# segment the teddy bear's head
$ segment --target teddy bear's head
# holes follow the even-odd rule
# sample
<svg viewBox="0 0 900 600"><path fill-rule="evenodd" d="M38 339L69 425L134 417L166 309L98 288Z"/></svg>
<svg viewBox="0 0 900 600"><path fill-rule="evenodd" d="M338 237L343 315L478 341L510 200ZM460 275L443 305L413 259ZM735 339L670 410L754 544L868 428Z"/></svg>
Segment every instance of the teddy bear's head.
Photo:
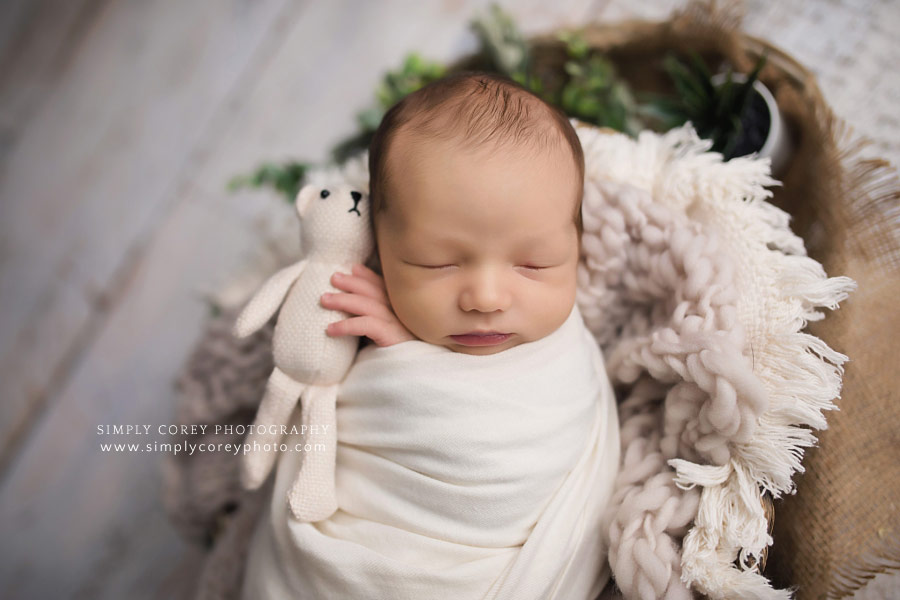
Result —
<svg viewBox="0 0 900 600"><path fill-rule="evenodd" d="M301 243L305 255L332 259L338 262L365 262L373 249L373 238L371 230L369 214L369 199L367 194L346 183L325 184L316 182L306 185L300 191L296 200L296 209L301 222Z"/></svg>

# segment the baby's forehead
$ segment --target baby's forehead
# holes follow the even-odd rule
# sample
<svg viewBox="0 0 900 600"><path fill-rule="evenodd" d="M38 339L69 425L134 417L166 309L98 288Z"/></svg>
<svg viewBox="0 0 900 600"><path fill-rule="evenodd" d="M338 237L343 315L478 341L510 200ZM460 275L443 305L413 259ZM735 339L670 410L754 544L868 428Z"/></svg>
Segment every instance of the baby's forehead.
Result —
<svg viewBox="0 0 900 600"><path fill-rule="evenodd" d="M501 175L504 179L513 173L526 171L540 177L552 177L564 173L572 173L573 190L577 191L581 186L572 151L561 133L555 132L556 139L548 138L538 143L533 140L500 137L489 140L473 140L459 134L436 135L411 128L402 128L397 131L385 162L387 196L395 200L408 195L411 189L421 189L426 185L430 191L442 180L448 183L452 181L440 176L451 164L464 164L476 178L487 172L494 181ZM398 212L402 211L404 202L393 202L389 199L385 204L394 206ZM460 161L455 161L454 156L461 156Z"/></svg>
<svg viewBox="0 0 900 600"><path fill-rule="evenodd" d="M555 129L552 123L548 123L546 131L537 139L524 136L500 136L486 140L471 137L459 132L449 130L438 134L417 130L411 127L403 127L398 130L388 149L386 164L392 178L400 179L411 171L405 168L410 162L417 163L421 157L438 153L445 157L454 154L462 154L492 158L502 156L511 161L524 156L550 163L568 161L572 160L571 151L566 144L564 136ZM479 166L502 168L502 161L487 161Z"/></svg>
<svg viewBox="0 0 900 600"><path fill-rule="evenodd" d="M422 218L436 229L464 220L468 214L479 214L482 206L497 206L494 212L499 220L489 219L483 223L493 223L496 230L504 230L518 227L524 230L534 228L534 224L515 217L526 206L529 212L558 212L563 217L571 212L570 194L574 203L577 199L578 184L574 165L562 165L563 161L574 162L561 151L557 157L520 148L514 150L507 145L501 150L489 149L472 153L471 148L455 147L429 142L410 151L410 163L397 162L398 167L392 176L385 214L393 214L393 224L403 231L413 227L419 230ZM446 155L455 152L467 154L456 158ZM538 230L550 223L540 221L537 225ZM426 156L425 146L436 151ZM515 198L515 204L508 204L507 199ZM551 214L548 221L557 221Z"/></svg>

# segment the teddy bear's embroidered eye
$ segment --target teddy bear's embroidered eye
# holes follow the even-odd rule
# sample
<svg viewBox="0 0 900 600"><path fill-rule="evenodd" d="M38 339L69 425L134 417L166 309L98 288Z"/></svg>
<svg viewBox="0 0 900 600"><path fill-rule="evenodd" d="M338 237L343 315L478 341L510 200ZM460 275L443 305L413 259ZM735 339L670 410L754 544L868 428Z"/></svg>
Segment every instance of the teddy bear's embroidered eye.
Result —
<svg viewBox="0 0 900 600"><path fill-rule="evenodd" d="M326 189L322 189L324 190L321 190L320 197L323 199L327 198L330 194L330 191Z"/></svg>

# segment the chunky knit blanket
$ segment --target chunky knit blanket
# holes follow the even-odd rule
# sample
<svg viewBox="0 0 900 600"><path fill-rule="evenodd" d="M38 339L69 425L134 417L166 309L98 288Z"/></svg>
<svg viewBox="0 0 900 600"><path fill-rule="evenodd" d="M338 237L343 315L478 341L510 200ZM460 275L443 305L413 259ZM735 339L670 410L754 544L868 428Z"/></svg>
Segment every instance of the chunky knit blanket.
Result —
<svg viewBox="0 0 900 600"><path fill-rule="evenodd" d="M792 478L801 468L802 451L816 442L813 430L826 427L823 411L835 408L845 357L803 330L807 322L823 318L822 308L835 309L855 285L845 277L827 278L820 264L806 256L802 241L789 230L787 214L765 201L771 195L767 161L744 157L725 162L688 126L660 135L644 131L637 140L574 122L584 148L586 164L583 235L577 302L586 323L603 350L609 377L618 392L622 463L609 513L610 563L616 584L626 598L691 598L696 591L714 598L789 598L790 592L773 589L759 570L771 540L764 500L794 491ZM174 522L193 539L207 539L212 548L197 591L200 598L237 598L248 537L261 506L257 495L243 494L237 484L236 466L224 458L172 458L167 462L165 501ZM181 377L180 421L189 422L249 422L263 387L270 329L238 344L227 337L228 310L213 325ZM357 162L345 176L361 178Z"/></svg>

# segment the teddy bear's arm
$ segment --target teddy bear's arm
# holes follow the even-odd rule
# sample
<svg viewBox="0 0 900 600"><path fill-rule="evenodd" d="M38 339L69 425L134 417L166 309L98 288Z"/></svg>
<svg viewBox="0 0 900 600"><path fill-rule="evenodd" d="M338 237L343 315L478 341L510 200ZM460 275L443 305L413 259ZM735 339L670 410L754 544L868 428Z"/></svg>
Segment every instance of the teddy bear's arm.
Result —
<svg viewBox="0 0 900 600"><path fill-rule="evenodd" d="M304 259L279 271L269 278L266 282L256 293L241 313L235 323L233 332L236 337L245 337L256 331L264 325L279 308L292 285L300 276L308 261Z"/></svg>

